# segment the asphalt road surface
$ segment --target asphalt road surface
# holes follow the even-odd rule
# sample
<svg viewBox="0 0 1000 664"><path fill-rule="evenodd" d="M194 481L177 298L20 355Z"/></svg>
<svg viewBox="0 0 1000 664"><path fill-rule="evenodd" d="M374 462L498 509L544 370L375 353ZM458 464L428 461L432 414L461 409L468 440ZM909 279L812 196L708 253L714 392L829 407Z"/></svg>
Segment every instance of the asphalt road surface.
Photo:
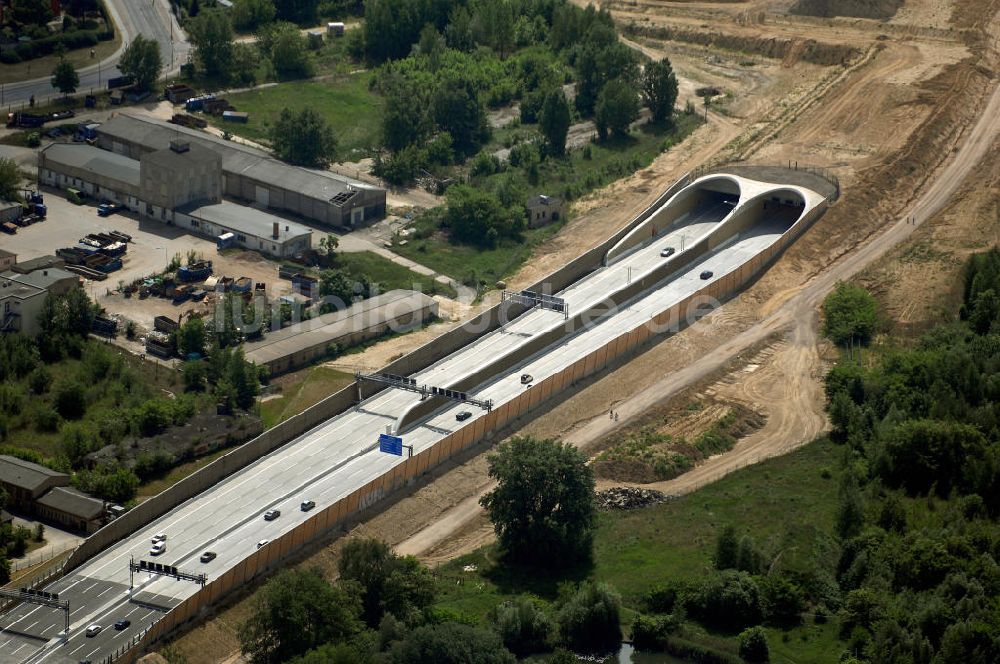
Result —
<svg viewBox="0 0 1000 664"><path fill-rule="evenodd" d="M120 75L117 65L125 46L138 35L154 39L159 43L164 73L170 74L187 61L190 45L169 9L167 0L106 0L106 6L120 32L122 45L117 51L103 61L79 70L80 83L78 87L78 93L106 89L108 79ZM30 80L5 84L3 88L3 104L7 106L25 103L33 96L39 100L57 93L51 85L50 76Z"/></svg>
<svg viewBox="0 0 1000 664"><path fill-rule="evenodd" d="M307 518L298 505L309 498L321 510L402 462L401 458L378 452L377 436L420 398L414 393L388 388L353 409L333 418L184 503L125 540L115 544L45 590L71 601L70 636L61 635L63 615L55 609L23 604L0 618L0 662L74 662L87 658L99 661L123 646L143 627L198 590L197 584L137 573L134 591L129 592L129 559L154 560L215 579L255 550L261 540L273 540ZM593 272L560 293L574 313L599 310L590 323L475 389L476 398L491 399L497 407L531 388L520 381L521 373L531 374L536 382L559 372L621 334L733 270L778 240L792 221L786 212L767 218L710 253L697 258L657 286L610 312L602 304L608 296L662 264L661 251L666 245L677 248L677 257L728 218L733 205L711 201L681 218L672 228L609 266ZM418 384L446 385L566 321L561 313L536 308L415 375ZM417 454L459 427L457 412L468 409L476 418L485 412L457 402L438 411L403 436ZM148 551L154 533L167 533L167 551L153 559ZM126 616L133 624L127 629L116 633L112 623ZM86 637L86 627L97 623L104 628L96 637ZM262 516L268 509L280 509L281 517L267 522ZM200 555L209 549L218 555L212 562L200 563ZM715 274L707 280L699 276L707 269ZM812 203L820 198L810 193Z"/></svg>

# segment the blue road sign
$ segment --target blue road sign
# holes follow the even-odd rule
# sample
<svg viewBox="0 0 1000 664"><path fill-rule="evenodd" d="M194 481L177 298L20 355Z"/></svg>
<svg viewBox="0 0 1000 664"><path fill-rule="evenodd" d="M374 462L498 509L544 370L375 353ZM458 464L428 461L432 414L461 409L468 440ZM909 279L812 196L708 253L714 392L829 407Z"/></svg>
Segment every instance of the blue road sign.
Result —
<svg viewBox="0 0 1000 664"><path fill-rule="evenodd" d="M402 456L403 445L403 441L401 437L393 436L386 434L380 434L379 439L379 448L381 452Z"/></svg>

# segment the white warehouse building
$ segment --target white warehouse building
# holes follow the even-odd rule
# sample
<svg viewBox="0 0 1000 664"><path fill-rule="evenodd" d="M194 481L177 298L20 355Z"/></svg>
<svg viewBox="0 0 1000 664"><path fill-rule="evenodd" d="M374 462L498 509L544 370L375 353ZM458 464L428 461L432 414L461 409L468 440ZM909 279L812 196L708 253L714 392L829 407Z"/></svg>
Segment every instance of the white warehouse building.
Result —
<svg viewBox="0 0 1000 664"><path fill-rule="evenodd" d="M222 158L210 148L182 139L172 141L169 148L142 154L138 160L85 144L55 143L39 151L39 179L42 184L60 189L74 187L96 199L113 201L141 215L203 236L216 238L226 233L233 233L233 245L279 258L288 258L311 248L312 229L264 211L222 200Z"/></svg>

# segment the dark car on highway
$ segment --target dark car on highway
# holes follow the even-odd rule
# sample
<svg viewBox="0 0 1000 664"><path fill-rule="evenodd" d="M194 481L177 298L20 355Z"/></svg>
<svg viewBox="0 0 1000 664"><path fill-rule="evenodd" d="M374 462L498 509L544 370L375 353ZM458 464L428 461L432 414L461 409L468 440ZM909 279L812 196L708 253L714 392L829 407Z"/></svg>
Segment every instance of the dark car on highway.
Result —
<svg viewBox="0 0 1000 664"><path fill-rule="evenodd" d="M200 562L205 563L211 562L213 560L217 557L216 553L212 551L205 551L200 557Z"/></svg>
<svg viewBox="0 0 1000 664"><path fill-rule="evenodd" d="M461 411L456 414L456 421L463 421L470 418L472 414L470 411Z"/></svg>
<svg viewBox="0 0 1000 664"><path fill-rule="evenodd" d="M130 626L130 620L126 619L121 619L114 623L114 628L118 631L122 631Z"/></svg>
<svg viewBox="0 0 1000 664"><path fill-rule="evenodd" d="M660 256L666 258L664 257L669 257L675 253L674 247L666 247L660 252Z"/></svg>
<svg viewBox="0 0 1000 664"><path fill-rule="evenodd" d="M281 515L280 510L272 509L267 511L264 515L264 519L267 521L272 521L276 519Z"/></svg>
<svg viewBox="0 0 1000 664"><path fill-rule="evenodd" d="M702 280L706 280L711 278L713 276L713 272L708 270L704 270L706 271L701 272L700 277Z"/></svg>

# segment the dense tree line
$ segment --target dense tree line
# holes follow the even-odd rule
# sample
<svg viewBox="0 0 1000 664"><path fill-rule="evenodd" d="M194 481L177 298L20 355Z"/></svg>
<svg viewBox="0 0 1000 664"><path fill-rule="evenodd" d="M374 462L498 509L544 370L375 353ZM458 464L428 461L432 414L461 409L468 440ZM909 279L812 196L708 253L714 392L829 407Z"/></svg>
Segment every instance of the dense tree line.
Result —
<svg viewBox="0 0 1000 664"><path fill-rule="evenodd" d="M46 298L39 319L40 334L34 339L21 334L0 334L0 439L6 452L71 473L74 485L97 496L122 504L132 499L141 479L150 479L175 461L160 454L132 460L120 452L94 465L90 455L99 449L113 447L123 450L128 438L150 438L189 421L206 403L195 393L211 386L216 400L244 410L254 406L261 376L255 366L245 361L239 348L211 346L205 362L187 362L183 368L184 385L191 394L179 394L169 399L118 351L87 336L98 309L82 289L74 289L65 295ZM181 328L182 346L192 352L206 352L210 342L201 319L192 319Z"/></svg>
<svg viewBox="0 0 1000 664"><path fill-rule="evenodd" d="M826 380L835 439L842 441L848 454L837 526L842 542L835 573L841 595L841 632L864 662L983 662L1000 660L1000 636L992 601L1000 590L1000 437L1000 347L993 294L1000 291L1000 253L995 249L973 257L967 267L960 322L941 324L911 347L885 351L874 366L862 366L848 358L837 364ZM853 294L862 320L873 320L867 298Z"/></svg>

